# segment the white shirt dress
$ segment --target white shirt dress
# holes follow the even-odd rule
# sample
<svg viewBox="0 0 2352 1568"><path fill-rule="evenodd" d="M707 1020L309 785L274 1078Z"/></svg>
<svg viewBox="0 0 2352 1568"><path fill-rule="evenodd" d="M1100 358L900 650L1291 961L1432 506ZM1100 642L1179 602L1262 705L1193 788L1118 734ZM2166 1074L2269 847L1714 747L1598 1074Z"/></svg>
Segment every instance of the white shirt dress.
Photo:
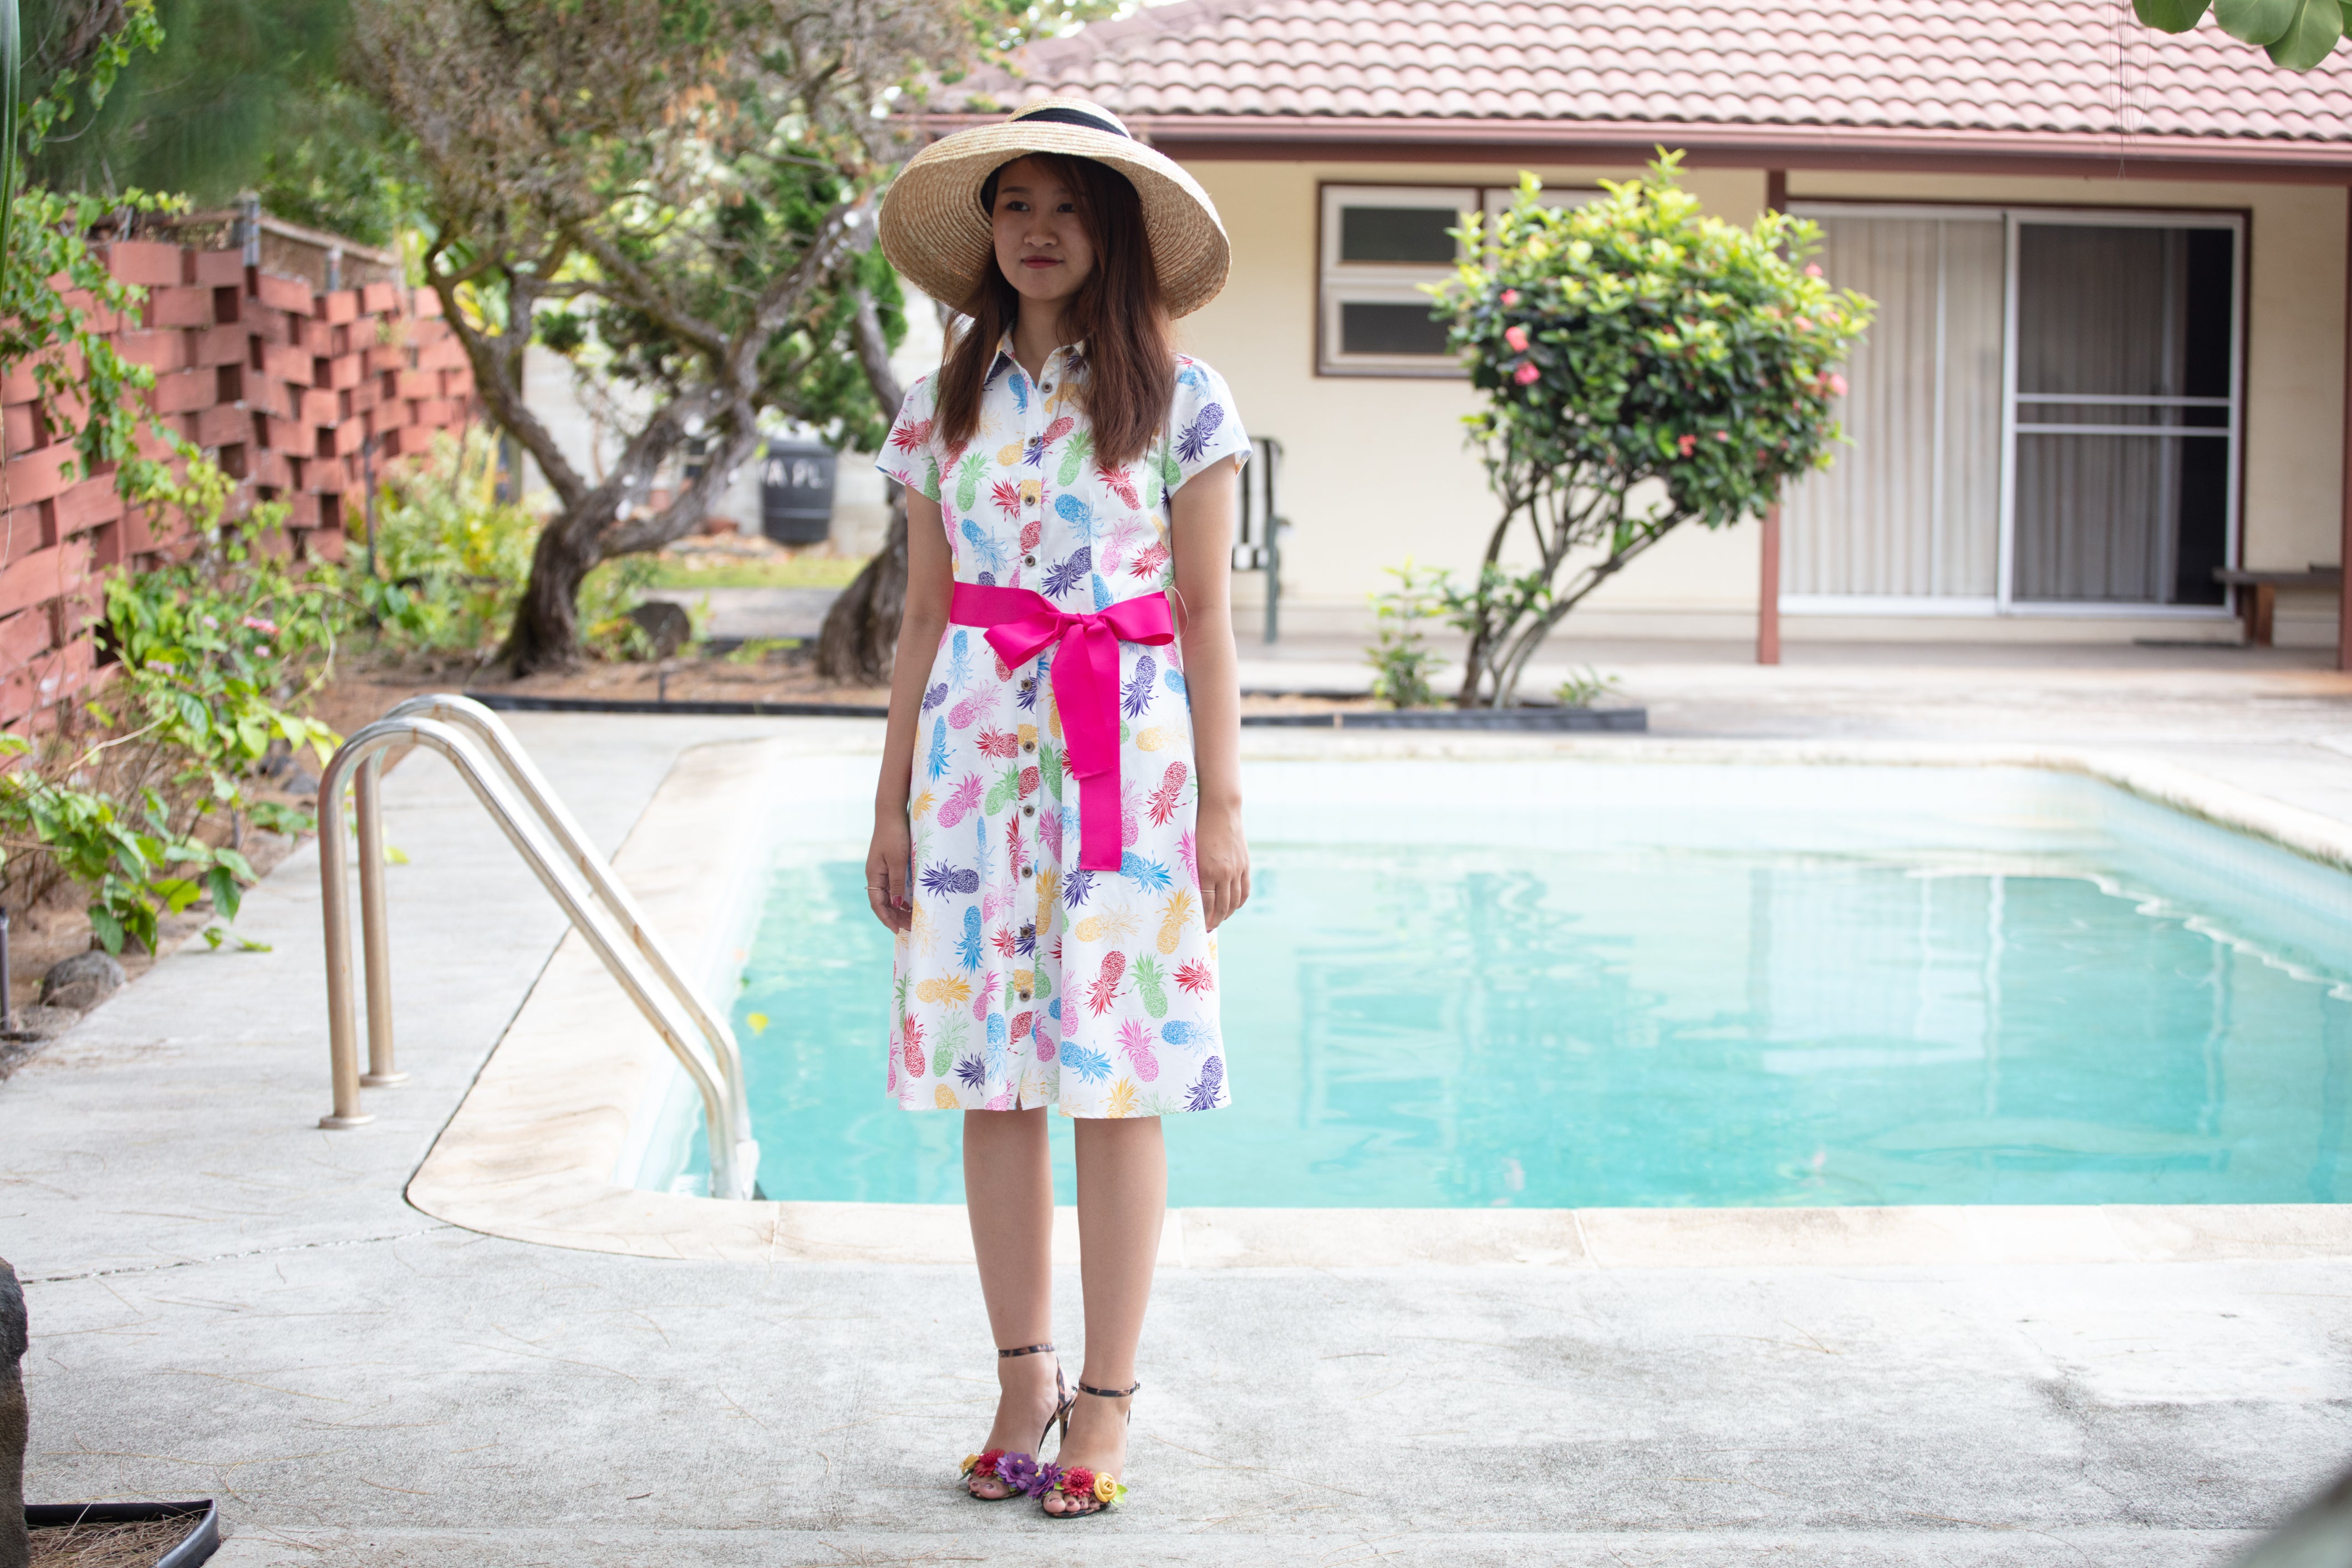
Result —
<svg viewBox="0 0 2352 1568"><path fill-rule="evenodd" d="M1080 870L1080 790L1069 768L1049 648L1008 668L976 626L950 625L938 647L920 710L909 799L914 918L897 943L887 1089L905 1109L1004 1110L1053 1106L1076 1117L1147 1116L1220 1108L1229 1102L1213 942L1202 925L1195 844L1197 767L1178 646L1118 642L1119 871ZM1123 470L1100 468L1082 399L1083 344L1056 350L1034 384L1013 359L1008 334L987 377L976 436L967 446L944 449L933 437L936 389L929 377L909 390L877 468L940 504L957 582L1034 591L1068 616L1092 615L1129 598L1163 593L1173 581L1170 495L1197 473L1251 449L1224 384L1206 364L1181 355L1171 415L1146 456Z"/></svg>

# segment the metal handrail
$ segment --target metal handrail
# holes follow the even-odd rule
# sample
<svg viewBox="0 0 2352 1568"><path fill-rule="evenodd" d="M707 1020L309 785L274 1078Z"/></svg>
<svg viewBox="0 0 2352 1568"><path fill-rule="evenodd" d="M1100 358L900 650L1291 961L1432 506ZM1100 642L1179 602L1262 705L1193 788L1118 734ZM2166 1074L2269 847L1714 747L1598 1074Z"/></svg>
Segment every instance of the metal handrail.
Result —
<svg viewBox="0 0 2352 1568"><path fill-rule="evenodd" d="M732 1036L683 978L631 898L495 715L467 698L446 695L411 700L345 741L323 772L318 798L322 825L337 820L345 786L353 786L361 854L361 900L369 1015L369 1073L360 1074L349 941L349 871L341 834L321 832L321 878L334 1109L320 1125L342 1130L373 1120L360 1108L360 1088L401 1081L394 1061L380 803L382 753L402 742L425 745L448 759L529 866L684 1068L702 1100L709 1138L713 1196L753 1196L759 1151L751 1131L739 1050Z"/></svg>
<svg viewBox="0 0 2352 1568"><path fill-rule="evenodd" d="M740 1104L747 1100L738 1042L722 1016L709 1008L699 992L688 983L638 905L506 725L491 709L460 694L421 695L404 700L383 715L384 721L419 715L459 725L485 742L515 785L605 908L625 927L630 938L668 991L685 1008L711 1049L731 1097ZM748 1120L736 1131L739 1140L751 1137ZM391 1038L388 1017L385 1029L387 1046ZM368 877L362 870L362 898Z"/></svg>

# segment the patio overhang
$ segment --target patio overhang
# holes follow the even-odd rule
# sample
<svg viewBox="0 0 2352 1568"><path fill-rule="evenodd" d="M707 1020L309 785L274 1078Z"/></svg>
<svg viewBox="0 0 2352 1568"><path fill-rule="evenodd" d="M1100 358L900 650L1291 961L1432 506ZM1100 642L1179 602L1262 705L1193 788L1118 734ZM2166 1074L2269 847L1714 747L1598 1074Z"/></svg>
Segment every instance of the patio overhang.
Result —
<svg viewBox="0 0 2352 1568"><path fill-rule="evenodd" d="M1209 161L1642 164L1660 147L1683 151L1690 166L1991 174L2074 178L2243 181L2276 184L2352 184L2352 142L1901 127L1814 126L1661 121L1546 121L1467 117L1217 114L1128 116L1138 135L1179 162ZM998 113L920 113L911 117L924 142L1002 119Z"/></svg>

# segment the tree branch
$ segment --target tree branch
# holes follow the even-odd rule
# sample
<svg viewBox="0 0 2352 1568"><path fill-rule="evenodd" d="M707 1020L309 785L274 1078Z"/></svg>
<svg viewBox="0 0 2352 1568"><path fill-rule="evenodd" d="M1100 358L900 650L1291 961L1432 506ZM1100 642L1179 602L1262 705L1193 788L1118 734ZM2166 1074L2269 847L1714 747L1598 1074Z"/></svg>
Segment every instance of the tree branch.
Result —
<svg viewBox="0 0 2352 1568"><path fill-rule="evenodd" d="M526 404L523 384L524 358L528 349L529 289L518 275L509 271L509 313L507 332L495 339L478 331L469 321L458 296L456 277L442 273L428 257L427 270L446 319L467 354L478 391L497 422L528 450L567 511L575 510L589 488L564 455L552 434ZM524 329L515 330L519 314Z"/></svg>
<svg viewBox="0 0 2352 1568"><path fill-rule="evenodd" d="M571 232L572 241L591 257L609 277L625 285L626 292L618 298L705 352L715 362L728 354L730 344L724 330L700 320L674 302L673 290L663 289L606 237L580 226ZM608 298L616 297L612 289L595 290Z"/></svg>

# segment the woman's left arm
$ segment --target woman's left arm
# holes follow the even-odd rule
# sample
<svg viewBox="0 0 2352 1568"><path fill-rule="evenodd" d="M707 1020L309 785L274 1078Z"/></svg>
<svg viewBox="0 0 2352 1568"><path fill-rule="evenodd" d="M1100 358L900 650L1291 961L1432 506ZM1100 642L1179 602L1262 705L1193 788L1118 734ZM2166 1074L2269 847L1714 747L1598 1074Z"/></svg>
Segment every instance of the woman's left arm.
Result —
<svg viewBox="0 0 2352 1568"><path fill-rule="evenodd" d="M1243 827L1239 758L1239 702L1237 661L1230 605L1231 557L1238 510L1238 461L1218 462L1192 476L1172 497L1174 575L1183 618L1180 634L1194 744L1197 789L1196 851L1205 926L1211 931L1247 900L1250 891L1249 857Z"/></svg>

